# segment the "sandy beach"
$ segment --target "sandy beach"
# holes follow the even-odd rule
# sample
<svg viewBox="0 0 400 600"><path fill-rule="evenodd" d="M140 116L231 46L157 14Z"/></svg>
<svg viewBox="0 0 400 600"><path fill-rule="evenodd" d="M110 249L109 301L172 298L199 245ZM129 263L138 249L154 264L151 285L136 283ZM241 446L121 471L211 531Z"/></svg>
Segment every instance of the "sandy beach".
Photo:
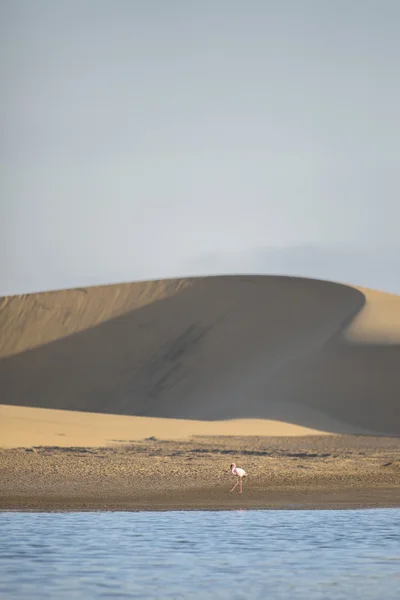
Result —
<svg viewBox="0 0 400 600"><path fill-rule="evenodd" d="M76 448L43 447L0 450L0 508L87 510L91 509L112 510L232 509L243 508L331 508L400 506L400 439L349 436L233 437L227 436L209 437L198 436L186 441L163 441L151 439L105 448ZM243 494L229 493L234 481L229 468L232 460L245 468L249 475L244 481Z"/></svg>
<svg viewBox="0 0 400 600"><path fill-rule="evenodd" d="M0 298L0 508L59 509L86 509L309 508L400 506L400 297L327 282L285 277L238 276L156 281ZM228 467L233 460L249 472L242 495L228 493L233 481Z"/></svg>

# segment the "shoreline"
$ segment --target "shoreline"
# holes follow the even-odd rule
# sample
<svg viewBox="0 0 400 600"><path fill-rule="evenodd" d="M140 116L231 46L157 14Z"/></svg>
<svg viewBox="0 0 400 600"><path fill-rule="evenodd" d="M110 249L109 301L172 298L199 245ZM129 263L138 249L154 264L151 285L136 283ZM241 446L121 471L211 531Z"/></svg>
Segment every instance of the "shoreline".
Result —
<svg viewBox="0 0 400 600"><path fill-rule="evenodd" d="M400 439L364 436L321 436L290 437L214 437L196 438L186 441L144 440L122 446L94 448L74 447L68 448L49 446L0 450L0 510L77 511L100 511L263 510L394 508L400 508ZM244 480L243 494L229 493L234 481L229 466L232 461L243 466L250 476Z"/></svg>
<svg viewBox="0 0 400 600"><path fill-rule="evenodd" d="M296 511L301 510L355 510L396 509L400 508L400 485L399 487L376 489L366 488L361 490L362 494L354 493L350 490L341 490L335 493L329 494L329 490L307 493L304 499L304 493L291 492L290 496L277 492L273 494L274 499L269 501L264 498L259 499L242 497L240 502L236 498L231 502L226 502L194 498L192 502L166 501L149 497L147 501L137 500L113 501L109 498L95 501L91 498L72 499L30 498L0 497L0 512L44 512L48 513L71 512L172 512L270 510ZM193 496L198 496L198 491L193 489Z"/></svg>

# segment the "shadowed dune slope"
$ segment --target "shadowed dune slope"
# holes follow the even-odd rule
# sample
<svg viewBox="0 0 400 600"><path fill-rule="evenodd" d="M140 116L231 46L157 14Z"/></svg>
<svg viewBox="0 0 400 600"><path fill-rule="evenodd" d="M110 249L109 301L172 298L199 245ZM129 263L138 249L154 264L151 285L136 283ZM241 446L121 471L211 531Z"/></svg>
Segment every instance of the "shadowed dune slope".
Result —
<svg viewBox="0 0 400 600"><path fill-rule="evenodd" d="M158 281L107 286L4 298L0 300L0 404L131 415L204 420L249 419L271 419L313 428L342 432L353 431L400 435L400 346L395 335L386 343L372 327L376 338L350 334L355 317L359 318L370 293L334 283L289 277L231 276ZM399 321L400 299L391 295L390 313ZM390 331L390 314L385 320L385 331Z"/></svg>

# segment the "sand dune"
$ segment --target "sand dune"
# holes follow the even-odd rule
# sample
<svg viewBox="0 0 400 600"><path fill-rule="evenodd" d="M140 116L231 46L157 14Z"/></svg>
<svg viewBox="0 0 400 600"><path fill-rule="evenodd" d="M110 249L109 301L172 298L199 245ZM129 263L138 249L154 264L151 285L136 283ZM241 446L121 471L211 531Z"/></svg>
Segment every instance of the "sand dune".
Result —
<svg viewBox="0 0 400 600"><path fill-rule="evenodd" d="M357 288L365 295L366 301L362 309L345 329L342 335L350 342L355 343L360 342L364 344L382 344L383 346L400 344L400 297L395 295L362 288Z"/></svg>
<svg viewBox="0 0 400 600"><path fill-rule="evenodd" d="M0 448L15 448L45 446L60 447L113 447L131 442L154 438L158 440L187 440L195 436L280 436L291 437L296 436L321 435L320 431L285 423L260 419L243 419L219 421L203 421L102 414L37 408L0 405L0 420L2 427L0 438Z"/></svg>
<svg viewBox="0 0 400 600"><path fill-rule="evenodd" d="M238 421L222 426L221 421L248 419L246 427L268 427L267 435L271 435L273 423L286 423L315 430L400 435L400 297L320 281L283 277L235 276L185 279L128 284L20 296L0 299L0 402L7 405L185 420L176 424L187 435L189 419L194 432L197 426L193 421L213 421L213 434L226 427L243 425ZM2 406L3 430L0 435L5 437L6 409ZM142 420L143 435L152 434ZM254 419L268 421L255 426ZM126 437L136 440L136 433Z"/></svg>

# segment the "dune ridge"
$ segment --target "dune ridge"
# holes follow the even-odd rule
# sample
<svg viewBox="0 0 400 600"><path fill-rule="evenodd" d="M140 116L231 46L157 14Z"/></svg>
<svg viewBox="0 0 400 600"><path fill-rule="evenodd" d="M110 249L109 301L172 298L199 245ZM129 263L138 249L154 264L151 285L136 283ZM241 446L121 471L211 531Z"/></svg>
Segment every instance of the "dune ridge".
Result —
<svg viewBox="0 0 400 600"><path fill-rule="evenodd" d="M318 280L271 276L221 276L134 283L26 295L0 299L0 401L1 405L182 420L182 428L188 427L187 421L216 422L242 420L263 420L269 423L267 435L271 435L272 421L325 432L400 436L400 297ZM1 407L3 427L6 407Z"/></svg>

